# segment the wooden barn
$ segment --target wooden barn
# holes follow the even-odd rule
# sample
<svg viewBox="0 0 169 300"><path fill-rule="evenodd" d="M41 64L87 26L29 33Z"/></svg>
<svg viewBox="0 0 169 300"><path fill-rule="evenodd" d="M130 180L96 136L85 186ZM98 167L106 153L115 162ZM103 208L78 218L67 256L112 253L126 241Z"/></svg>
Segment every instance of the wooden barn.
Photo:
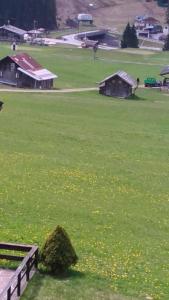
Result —
<svg viewBox="0 0 169 300"><path fill-rule="evenodd" d="M137 82L129 75L125 72L123 71L119 71L115 73L106 78L99 83L99 93L104 95L113 97L126 98L134 94L135 90L137 87Z"/></svg>
<svg viewBox="0 0 169 300"><path fill-rule="evenodd" d="M14 40L18 42L23 42L24 40L24 36L27 32L24 30L14 26L10 25L4 25L0 27L0 38L1 40L5 40L14 41Z"/></svg>
<svg viewBox="0 0 169 300"><path fill-rule="evenodd" d="M25 53L19 53L19 54L8 56L0 60L0 83L22 88L36 88L49 89L53 87L53 80L58 77L57 76L46 69L45 69L29 55Z"/></svg>

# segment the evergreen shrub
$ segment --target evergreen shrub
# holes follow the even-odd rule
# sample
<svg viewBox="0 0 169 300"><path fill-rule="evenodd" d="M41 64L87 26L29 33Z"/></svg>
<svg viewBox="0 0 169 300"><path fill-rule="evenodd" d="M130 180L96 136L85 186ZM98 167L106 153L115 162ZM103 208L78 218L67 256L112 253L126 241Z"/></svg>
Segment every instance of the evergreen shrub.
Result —
<svg viewBox="0 0 169 300"><path fill-rule="evenodd" d="M50 272L54 274L58 274L65 273L68 269L71 266L76 264L78 260L78 258L68 235L64 229L60 226L57 226L54 231L50 234L43 246L42 248L41 255L41 261L47 268Z"/></svg>

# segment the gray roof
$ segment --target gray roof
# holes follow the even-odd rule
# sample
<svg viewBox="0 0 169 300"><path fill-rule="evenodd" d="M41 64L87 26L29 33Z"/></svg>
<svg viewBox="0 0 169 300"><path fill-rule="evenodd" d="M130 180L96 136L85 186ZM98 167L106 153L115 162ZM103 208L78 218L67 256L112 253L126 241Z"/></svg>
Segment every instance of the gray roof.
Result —
<svg viewBox="0 0 169 300"><path fill-rule="evenodd" d="M57 78L58 76L52 73L46 69L35 70L33 71L23 69L19 67L18 69L20 72L25 74L34 79L38 81L41 81L53 79Z"/></svg>
<svg viewBox="0 0 169 300"><path fill-rule="evenodd" d="M27 33L28 32L24 30L11 25L4 25L0 27L0 29L4 29L10 32L17 34L21 36Z"/></svg>
<svg viewBox="0 0 169 300"><path fill-rule="evenodd" d="M161 70L160 75L164 75L169 74L169 65L167 66L166 66Z"/></svg>
<svg viewBox="0 0 169 300"><path fill-rule="evenodd" d="M134 88L138 87L137 86L137 83L135 79L134 79L128 74L124 71L117 71L117 72L107 77L99 83L99 85L103 84L106 81L113 78L113 77L118 76L126 82L131 86Z"/></svg>

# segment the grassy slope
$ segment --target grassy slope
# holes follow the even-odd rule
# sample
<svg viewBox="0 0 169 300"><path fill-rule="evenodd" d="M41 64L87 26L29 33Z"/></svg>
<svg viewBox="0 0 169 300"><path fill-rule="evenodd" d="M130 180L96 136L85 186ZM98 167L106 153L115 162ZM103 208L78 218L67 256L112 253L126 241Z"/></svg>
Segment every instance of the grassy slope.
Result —
<svg viewBox="0 0 169 300"><path fill-rule="evenodd" d="M169 107L168 96L164 96L157 91L142 90L138 92L138 101L121 101L100 96L94 92L89 93L49 95L45 94L14 94L0 93L5 102L5 109L0 115L0 160L1 168L0 179L1 185L0 196L1 240L14 242L33 243L41 245L48 232L57 224L63 225L69 233L80 258L79 263L68 280L58 280L49 276L37 275L22 299L46 300L61 299L115 299L114 293L139 297L144 300L146 295L152 295L154 299L168 299L169 290L168 283L168 251L169 247L168 236L168 170L169 126L168 119ZM155 73L161 66L147 66L146 62L162 64L168 60L168 54L153 54L145 56L136 54L99 52L108 62L100 61L93 63L89 51L72 50L69 56L70 49L29 48L30 53L35 55L49 67L62 71L59 86L65 86L66 79L69 86L87 86L108 73L120 63L114 62L111 66L109 61L116 60L135 61L145 63L136 71L131 63L125 64L125 68L133 74L139 74L141 79L146 72ZM89 77L80 75L90 67ZM117 299L126 299L120 295ZM6 46L1 50L6 52Z"/></svg>
<svg viewBox="0 0 169 300"><path fill-rule="evenodd" d="M58 80L55 81L55 87L58 88L85 87L91 87L96 86L96 83L100 81L109 74L121 69L127 71L129 70L130 74L136 77L139 76L142 81L149 75L157 77L162 67L166 64L168 64L168 54L163 52L163 55L149 51L139 50L130 50L106 51L106 52L99 50L97 54L98 58L95 62L93 59L93 53L91 49L75 49L67 47L31 47L24 45L26 46L19 46L18 50L22 52L28 52L44 66L59 76ZM1 57L11 52L10 45L1 45Z"/></svg>

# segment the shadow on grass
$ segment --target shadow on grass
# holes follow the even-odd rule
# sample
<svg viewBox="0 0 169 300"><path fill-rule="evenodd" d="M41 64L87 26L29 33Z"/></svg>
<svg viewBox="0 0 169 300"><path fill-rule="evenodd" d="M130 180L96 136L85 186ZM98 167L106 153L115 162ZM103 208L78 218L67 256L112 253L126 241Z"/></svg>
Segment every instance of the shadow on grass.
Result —
<svg viewBox="0 0 169 300"><path fill-rule="evenodd" d="M42 285L43 285L44 275L39 272L37 272L33 277L30 282L29 284L28 282L28 288L30 285L30 288L26 289L24 293L23 294L25 300L33 300L38 298L38 295Z"/></svg>
<svg viewBox="0 0 169 300"><path fill-rule="evenodd" d="M66 280L71 278L72 279L82 278L85 277L85 274L79 271L78 271L71 269L70 269L66 272L59 274L53 274L49 272L45 269L41 269L39 270L39 274L40 274L44 276L49 276L55 279L60 280Z"/></svg>
<svg viewBox="0 0 169 300"><path fill-rule="evenodd" d="M59 281L66 281L70 279L73 281L77 279L81 279L81 278L85 277L85 274L81 272L75 270L71 270L71 269L67 272L63 274L59 275L54 275L48 272L44 269L40 269L34 276L30 284L31 285L29 289L25 291L25 292L23 295L25 300L33 300L38 299L38 296L41 288L46 277L52 277L50 278ZM29 287L29 284L28 285Z"/></svg>
<svg viewBox="0 0 169 300"><path fill-rule="evenodd" d="M129 100L140 101L145 101L146 99L142 97L140 97L136 95L131 95L131 96L125 99L125 100Z"/></svg>

